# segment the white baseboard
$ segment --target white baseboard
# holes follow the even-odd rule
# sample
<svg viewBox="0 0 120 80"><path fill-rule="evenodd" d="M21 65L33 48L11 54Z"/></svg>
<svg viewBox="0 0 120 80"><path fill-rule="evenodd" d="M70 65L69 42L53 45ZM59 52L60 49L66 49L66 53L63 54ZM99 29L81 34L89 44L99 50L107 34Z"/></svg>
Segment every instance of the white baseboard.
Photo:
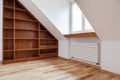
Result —
<svg viewBox="0 0 120 80"><path fill-rule="evenodd" d="M101 66L95 63L84 60L76 58L71 58L71 59L79 61L85 63L89 64L100 67Z"/></svg>

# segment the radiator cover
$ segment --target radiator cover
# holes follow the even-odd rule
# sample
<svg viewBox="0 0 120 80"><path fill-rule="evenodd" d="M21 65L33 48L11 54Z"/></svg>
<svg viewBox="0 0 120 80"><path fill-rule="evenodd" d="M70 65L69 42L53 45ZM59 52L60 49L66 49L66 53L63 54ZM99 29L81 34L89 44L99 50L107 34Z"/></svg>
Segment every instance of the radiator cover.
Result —
<svg viewBox="0 0 120 80"><path fill-rule="evenodd" d="M99 44L97 43L81 43L75 42L71 42L71 52L70 50L71 54L71 57L84 60L97 64L99 64L99 55L100 57L99 52Z"/></svg>

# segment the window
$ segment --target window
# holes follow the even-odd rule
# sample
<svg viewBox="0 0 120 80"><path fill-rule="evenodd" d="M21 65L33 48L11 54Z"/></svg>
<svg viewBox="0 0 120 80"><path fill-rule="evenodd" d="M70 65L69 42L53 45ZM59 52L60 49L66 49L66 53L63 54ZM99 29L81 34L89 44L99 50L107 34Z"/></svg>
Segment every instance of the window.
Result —
<svg viewBox="0 0 120 80"><path fill-rule="evenodd" d="M87 31L92 32L94 31L92 27L89 22L83 14L81 10L75 2L72 2L71 7L71 33L84 32L89 32Z"/></svg>

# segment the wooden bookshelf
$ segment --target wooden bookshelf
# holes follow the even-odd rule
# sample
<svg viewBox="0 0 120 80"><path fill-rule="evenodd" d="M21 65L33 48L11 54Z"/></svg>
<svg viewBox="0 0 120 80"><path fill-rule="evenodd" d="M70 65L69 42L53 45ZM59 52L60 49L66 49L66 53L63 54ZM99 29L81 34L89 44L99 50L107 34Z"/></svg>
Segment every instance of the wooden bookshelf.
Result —
<svg viewBox="0 0 120 80"><path fill-rule="evenodd" d="M40 49L55 49L59 47L56 45L42 45L41 44Z"/></svg>
<svg viewBox="0 0 120 80"><path fill-rule="evenodd" d="M49 32L46 30L39 30L42 32Z"/></svg>
<svg viewBox="0 0 120 80"><path fill-rule="evenodd" d="M4 5L4 7L3 5L4 9L7 9L14 10L14 8L9 6Z"/></svg>
<svg viewBox="0 0 120 80"><path fill-rule="evenodd" d="M40 38L40 40L53 40L54 41L55 40L56 42L56 39L50 38Z"/></svg>
<svg viewBox="0 0 120 80"><path fill-rule="evenodd" d="M38 29L28 29L20 28L16 28L14 29L19 30L30 31L38 31Z"/></svg>
<svg viewBox="0 0 120 80"><path fill-rule="evenodd" d="M58 51L58 43L57 39L53 38L55 37L51 35L49 31L45 28L44 27L41 23L40 28L40 36L39 34L40 38L40 47L39 45L40 51L40 57L43 58L54 57L59 55L57 55Z"/></svg>
<svg viewBox="0 0 120 80"><path fill-rule="evenodd" d="M27 10L18 8L15 8L16 12L17 11L27 12Z"/></svg>
<svg viewBox="0 0 120 80"><path fill-rule="evenodd" d="M3 0L3 34L3 63L10 63L24 61L34 60L48 58L57 57L58 55L58 42L56 38L51 35L51 33L46 29L45 28L36 18L31 15L27 9L26 10L24 6L22 6L18 0Z"/></svg>

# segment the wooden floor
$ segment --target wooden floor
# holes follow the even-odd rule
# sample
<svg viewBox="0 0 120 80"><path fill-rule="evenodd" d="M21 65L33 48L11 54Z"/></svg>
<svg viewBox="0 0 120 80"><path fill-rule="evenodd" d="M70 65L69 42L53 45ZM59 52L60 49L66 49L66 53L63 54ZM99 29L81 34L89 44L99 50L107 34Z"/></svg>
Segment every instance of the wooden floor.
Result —
<svg viewBox="0 0 120 80"><path fill-rule="evenodd" d="M65 60L60 58L55 58L51 59L41 60L26 62L16 63L4 65L0 65L0 80L120 80L120 77L112 74L107 74L109 73L102 72L98 69L92 66L78 62L78 61L69 60Z"/></svg>

